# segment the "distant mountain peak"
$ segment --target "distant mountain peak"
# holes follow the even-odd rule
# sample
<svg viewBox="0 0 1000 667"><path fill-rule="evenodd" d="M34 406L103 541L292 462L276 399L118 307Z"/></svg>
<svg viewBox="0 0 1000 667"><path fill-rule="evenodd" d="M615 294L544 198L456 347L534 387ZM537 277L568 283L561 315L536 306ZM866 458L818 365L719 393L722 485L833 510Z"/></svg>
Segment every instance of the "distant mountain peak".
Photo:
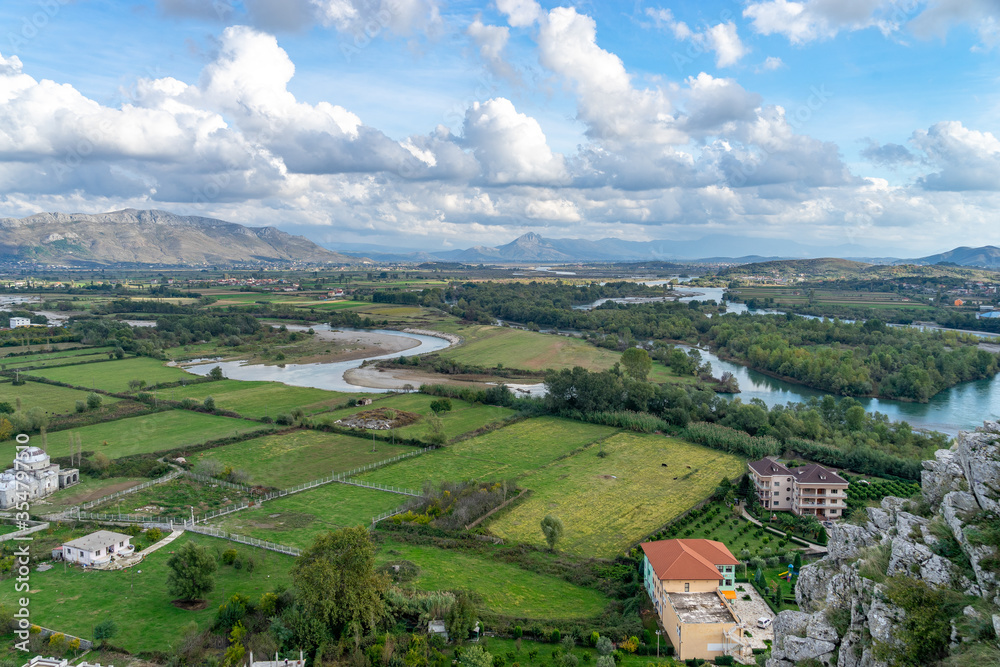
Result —
<svg viewBox="0 0 1000 667"><path fill-rule="evenodd" d="M297 261L309 263L351 263L359 260L321 248L306 238L291 235L274 227L249 227L221 220L196 216L182 216L159 210L141 210L129 208L100 214L40 213L20 219L1 219L0 256L49 264L69 265L123 263L167 265L208 265L252 262Z"/></svg>

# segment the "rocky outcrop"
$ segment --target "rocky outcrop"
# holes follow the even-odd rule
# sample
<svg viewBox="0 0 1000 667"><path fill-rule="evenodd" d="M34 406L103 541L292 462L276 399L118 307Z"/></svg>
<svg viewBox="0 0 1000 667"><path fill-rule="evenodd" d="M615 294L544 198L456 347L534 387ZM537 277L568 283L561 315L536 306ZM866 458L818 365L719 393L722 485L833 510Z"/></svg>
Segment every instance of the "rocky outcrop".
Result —
<svg viewBox="0 0 1000 667"><path fill-rule="evenodd" d="M899 647L900 625L906 613L887 600L881 576L901 575L983 598L1000 607L1000 580L983 561L998 558L995 548L980 544L970 523L979 519L982 512L1000 512L1000 422L988 422L974 432L960 434L955 449L936 451L934 461L924 461L920 488L926 504L919 516L912 502L897 498L884 498L879 507L869 508L863 522L842 523L831 530L827 556L803 569L794 588L801 612L780 612L774 624L775 639L767 667L788 667L809 659L833 667L888 667L883 658ZM952 648L976 638L961 636L962 618L994 626L1000 637L1000 614L984 615L969 606L952 623Z"/></svg>

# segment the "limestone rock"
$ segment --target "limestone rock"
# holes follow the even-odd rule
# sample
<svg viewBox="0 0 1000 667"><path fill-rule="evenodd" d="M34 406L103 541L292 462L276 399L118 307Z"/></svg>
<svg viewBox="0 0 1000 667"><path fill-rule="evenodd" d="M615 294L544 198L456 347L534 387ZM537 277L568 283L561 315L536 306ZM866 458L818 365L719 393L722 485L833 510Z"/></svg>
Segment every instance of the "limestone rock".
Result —
<svg viewBox="0 0 1000 667"><path fill-rule="evenodd" d="M970 489L981 507L994 512L1000 512L1000 424L988 421L979 429L973 432L960 432L958 439L958 456Z"/></svg>
<svg viewBox="0 0 1000 667"><path fill-rule="evenodd" d="M946 494L952 491L960 490L960 482L965 477L956 452L942 449L935 452L935 460L922 462L924 469L921 473L921 491L923 496L933 507L938 505Z"/></svg>

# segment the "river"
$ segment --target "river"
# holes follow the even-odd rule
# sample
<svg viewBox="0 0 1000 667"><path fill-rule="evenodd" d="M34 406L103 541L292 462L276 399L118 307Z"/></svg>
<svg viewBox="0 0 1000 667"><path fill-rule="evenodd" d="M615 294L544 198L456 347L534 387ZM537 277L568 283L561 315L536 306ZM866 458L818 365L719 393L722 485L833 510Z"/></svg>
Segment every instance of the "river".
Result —
<svg viewBox="0 0 1000 667"><path fill-rule="evenodd" d="M959 430L970 430L982 424L983 420L1000 418L1000 374L991 379L962 383L938 393L925 404L873 398L856 399L870 412L885 413L890 419L906 421L916 428L936 430L955 436ZM724 361L709 351L700 348L701 357L712 366L712 373L716 378L729 371L737 378L741 391L738 397L745 402L757 398L769 406L805 401L812 397L823 397L825 392L797 384L775 379L735 363ZM724 288L694 287L699 294L680 298L683 303L693 300L723 302ZM745 304L727 302L726 313L783 314L775 310L749 310ZM994 336L979 332L959 331L989 339ZM603 299L582 308L592 308L608 300ZM923 325L900 325L926 329ZM951 331L932 326L932 330ZM812 319L821 319L814 316L803 316Z"/></svg>
<svg viewBox="0 0 1000 667"><path fill-rule="evenodd" d="M209 362L184 368L189 372L205 377L216 366L221 367L224 375L229 379L252 381L257 380L276 381L291 385L354 393L385 393L387 389L360 386L348 383L343 377L346 372L361 366L364 361L394 358L437 352L450 346L449 340L433 336L409 333L393 330L361 330L336 328L340 331L355 331L359 333L375 333L403 337L418 341L419 345L402 351L359 359L340 362L278 365L247 364L243 361ZM319 324L312 327L315 331L330 331L329 325ZM295 329L294 325L290 325L288 329Z"/></svg>

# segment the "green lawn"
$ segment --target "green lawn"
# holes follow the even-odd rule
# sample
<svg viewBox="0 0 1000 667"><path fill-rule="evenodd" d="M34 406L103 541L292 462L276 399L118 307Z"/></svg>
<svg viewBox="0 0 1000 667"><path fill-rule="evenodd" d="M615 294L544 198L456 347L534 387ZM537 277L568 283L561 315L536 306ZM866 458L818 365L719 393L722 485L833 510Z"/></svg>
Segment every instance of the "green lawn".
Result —
<svg viewBox="0 0 1000 667"><path fill-rule="evenodd" d="M171 544L153 553L138 566L127 570L103 572L59 566L45 572L31 571L31 622L92 640L94 626L108 618L116 622L119 630L112 643L132 652L157 651L168 654L181 640L186 626L194 621L202 631L209 629L215 620L218 608L228 597L238 592L257 600L264 593L290 583L289 569L293 561L291 557L215 538L185 533ZM173 606L166 590L167 562L171 553L189 540L208 547L214 552L234 547L245 559L252 555L257 565L252 574L221 564L217 573L215 590L207 596L208 607L201 611L185 611ZM0 587L0 602L12 608L19 595L11 584Z"/></svg>
<svg viewBox="0 0 1000 667"><path fill-rule="evenodd" d="M597 440L614 433L616 429L552 417L542 417L519 422L484 435L469 439L362 475L362 479L390 485L419 489L428 481L436 484L445 481L512 479L536 469Z"/></svg>
<svg viewBox="0 0 1000 667"><path fill-rule="evenodd" d="M349 399L360 395L303 387L296 387L277 382L251 381L225 380L165 389L160 395L167 399L176 400L191 398L200 402L207 396L212 396L218 409L233 411L245 417L258 418L269 416L273 418L282 413L289 413L296 408L300 408L309 415L325 411L344 404Z"/></svg>
<svg viewBox="0 0 1000 667"><path fill-rule="evenodd" d="M482 596L485 607L494 613L521 618L542 619L573 619L598 617L605 609L609 600L596 590L576 586L560 578L528 571L511 564L455 549L446 550L433 546L420 546L389 540L380 546L377 555L378 562L405 560L413 562L420 568L417 578L404 585L423 590L471 590Z"/></svg>
<svg viewBox="0 0 1000 667"><path fill-rule="evenodd" d="M446 436L449 440L455 437L475 430L494 422L500 421L515 414L512 410L506 408L469 403L455 399L451 399L453 410L441 414L442 425ZM357 412L379 408L387 408L414 413L426 417L433 414L430 405L437 397L416 393L391 396L375 400L371 406L360 406L338 410L324 416L322 421L332 423L339 419L345 418ZM423 439L428 433L429 425L425 418L395 431L402 437Z"/></svg>
<svg viewBox="0 0 1000 667"><path fill-rule="evenodd" d="M26 411L34 407L41 407L46 413L59 414L66 414L75 412L75 405L78 400L86 400L88 392L47 384L29 381L22 385L14 387L10 382L0 383L0 402L9 402L14 406L16 399L21 398L22 409ZM110 396L102 396L102 405L109 405L121 400Z"/></svg>
<svg viewBox="0 0 1000 667"><path fill-rule="evenodd" d="M145 357L139 357L98 363L39 370L32 374L77 386L103 389L107 391L118 392L128 391L129 380L138 379L145 380L148 385L194 379L192 375L179 368L165 366L163 362Z"/></svg>
<svg viewBox="0 0 1000 667"><path fill-rule="evenodd" d="M408 500L408 496L338 483L331 483L306 491L264 502L256 508L239 511L211 522L212 526L229 532L302 548L308 547L319 533L357 525L369 525L373 517L401 506Z"/></svg>
<svg viewBox="0 0 1000 667"><path fill-rule="evenodd" d="M337 472L344 472L402 454L415 451L414 447L377 442L368 439L309 430L297 430L292 432L266 436L216 448L195 454L191 460L209 459L249 472L254 484L287 488Z"/></svg>
<svg viewBox="0 0 1000 667"><path fill-rule="evenodd" d="M545 544L539 522L551 513L563 521L565 533L557 548L578 555L592 557L612 557L707 497L723 477L733 478L744 470L743 460L735 456L672 438L648 434L620 433L598 445L530 473L519 480L519 485L533 491L529 498L491 524L490 529L500 537L540 545Z"/></svg>
<svg viewBox="0 0 1000 667"><path fill-rule="evenodd" d="M213 439L221 438L267 427L262 424L243 420L204 414L185 410L170 410L163 412L87 426L71 431L81 436L83 451L102 452L112 459L135 454L181 449L187 446L197 445ZM63 437L63 432L49 434L50 445L49 452L52 456L68 456L70 449L67 438Z"/></svg>

